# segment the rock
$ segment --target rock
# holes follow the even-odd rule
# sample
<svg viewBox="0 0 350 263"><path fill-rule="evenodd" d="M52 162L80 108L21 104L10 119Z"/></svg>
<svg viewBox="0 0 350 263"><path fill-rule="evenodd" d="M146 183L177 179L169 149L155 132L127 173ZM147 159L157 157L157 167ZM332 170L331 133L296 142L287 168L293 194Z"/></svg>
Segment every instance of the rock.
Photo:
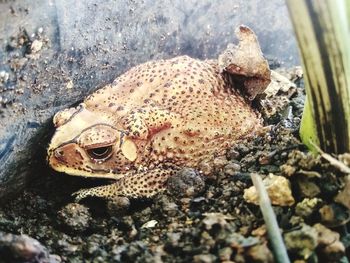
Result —
<svg viewBox="0 0 350 263"><path fill-rule="evenodd" d="M227 163L228 165L228 161L226 157L224 156L218 156L220 157L215 157L213 160L213 162L214 170L218 170L223 168Z"/></svg>
<svg viewBox="0 0 350 263"><path fill-rule="evenodd" d="M217 171L221 171L223 168L228 162L227 158L224 156L220 156L216 157L212 156L213 157L206 158L201 160L197 166L198 171L207 178L210 176L213 176Z"/></svg>
<svg viewBox="0 0 350 263"><path fill-rule="evenodd" d="M228 220L232 220L233 218L229 216L225 215L221 213L206 213L204 214L205 218L203 219L203 223L205 226L206 230L210 230L213 226L214 225L218 225L222 227L224 227L228 224L227 221Z"/></svg>
<svg viewBox="0 0 350 263"><path fill-rule="evenodd" d="M68 90L73 88L74 86L74 84L72 80L69 80L66 84L66 89L68 89Z"/></svg>
<svg viewBox="0 0 350 263"><path fill-rule="evenodd" d="M51 262L49 254L47 250L44 246L40 244L40 242L26 235L19 235L7 234L0 231L0 261L3 262L47 262Z"/></svg>
<svg viewBox="0 0 350 263"><path fill-rule="evenodd" d="M305 219L309 218L313 213L317 212L318 205L319 206L322 202L322 200L317 198L311 198L313 199L307 198L304 199L296 205L295 211L296 215L303 217Z"/></svg>
<svg viewBox="0 0 350 263"><path fill-rule="evenodd" d="M286 164L284 164L280 167L281 169L282 174L288 177L289 177L295 174L296 170L297 169L293 166Z"/></svg>
<svg viewBox="0 0 350 263"><path fill-rule="evenodd" d="M158 223L159 222L155 220L151 220L145 223L141 226L141 230L143 228L151 228L155 227Z"/></svg>
<svg viewBox="0 0 350 263"><path fill-rule="evenodd" d="M88 208L80 204L76 203L70 203L67 205L62 209L58 212L58 218L60 222L62 225L67 227L74 231L81 232L85 230L89 227L89 223L91 219L91 216Z"/></svg>
<svg viewBox="0 0 350 263"><path fill-rule="evenodd" d="M40 51L43 45L43 42L39 40L38 41L37 39L33 41L31 45L31 53L36 53Z"/></svg>
<svg viewBox="0 0 350 263"><path fill-rule="evenodd" d="M127 245L125 249L121 251L121 258L120 262L121 262L152 262L148 260L153 257L148 247L144 242L140 241L136 241ZM146 261L145 258L149 259Z"/></svg>
<svg viewBox="0 0 350 263"><path fill-rule="evenodd" d="M171 247L175 247L179 246L179 242L181 237L181 233L177 233L172 232L168 233L167 234L167 240L169 241L167 241Z"/></svg>
<svg viewBox="0 0 350 263"><path fill-rule="evenodd" d="M212 164L213 163L211 163L206 160L201 161L198 165L198 167L197 167L200 172L206 176L210 175L214 172L214 168Z"/></svg>
<svg viewBox="0 0 350 263"><path fill-rule="evenodd" d="M118 228L119 230L124 232L130 237L134 237L134 236L137 232L133 218L130 216L122 216L124 217L116 218L115 217L116 224L117 222Z"/></svg>
<svg viewBox="0 0 350 263"><path fill-rule="evenodd" d="M297 183L298 189L300 193L301 197L308 198L313 198L319 195L321 191L317 184L313 182L311 178L303 176L299 176L297 179Z"/></svg>
<svg viewBox="0 0 350 263"><path fill-rule="evenodd" d="M318 234L316 230L310 226L303 224L301 229L294 230L289 232L284 235L284 239L286 247L289 252L294 253L298 255L304 259L308 259L314 252L314 251L317 246L318 238Z"/></svg>
<svg viewBox="0 0 350 263"><path fill-rule="evenodd" d="M204 190L205 184L204 179L195 169L189 168L185 168L180 170L177 174L169 178L167 182L167 188L172 195L178 197L194 197L200 195Z"/></svg>
<svg viewBox="0 0 350 263"><path fill-rule="evenodd" d="M253 230L252 233L253 236L257 236L261 237L266 235L267 231L266 226L265 224Z"/></svg>
<svg viewBox="0 0 350 263"><path fill-rule="evenodd" d="M350 210L350 175L346 175L348 176L344 177L344 186L342 190L337 194L334 200L339 203L343 205L349 209Z"/></svg>
<svg viewBox="0 0 350 263"><path fill-rule="evenodd" d="M290 219L289 221L290 225L294 227L298 227L300 225L304 223L304 219L299 216L293 215Z"/></svg>
<svg viewBox="0 0 350 263"><path fill-rule="evenodd" d="M5 71L0 71L0 84L2 83L6 83L8 81L9 77L9 73Z"/></svg>
<svg viewBox="0 0 350 263"><path fill-rule="evenodd" d="M225 262L229 261L233 252L233 249L230 247L225 247L219 250L219 257L221 262Z"/></svg>
<svg viewBox="0 0 350 263"><path fill-rule="evenodd" d="M262 244L256 245L248 249L246 253L247 261L247 262L262 263L273 263L274 261L273 255L269 248L268 248L266 243L264 243Z"/></svg>
<svg viewBox="0 0 350 263"><path fill-rule="evenodd" d="M240 171L241 168L239 164L235 162L229 162L224 168L224 173L232 176L236 174L236 173Z"/></svg>
<svg viewBox="0 0 350 263"><path fill-rule="evenodd" d="M290 183L285 177L281 176L277 176L273 174L269 174L263 181L267 192L273 205L285 206L289 206L294 205L295 201L292 195ZM255 187L253 186L249 188L244 190L244 198L247 202L252 203L258 205L259 202Z"/></svg>
<svg viewBox="0 0 350 263"><path fill-rule="evenodd" d="M344 255L345 257L345 248L342 242L340 242L340 234L329 229L321 224L317 223L312 227L317 230L318 236L318 246L321 253L322 259L326 262L338 262Z"/></svg>
<svg viewBox="0 0 350 263"><path fill-rule="evenodd" d="M279 113L286 109L290 102L289 98L296 92L296 85L287 78L276 71L272 70L271 73L271 82L264 92L265 98L260 101L261 109L262 114L268 118L270 118L277 113Z"/></svg>
<svg viewBox="0 0 350 263"><path fill-rule="evenodd" d="M336 203L330 203L332 204L322 206L319 210L319 213L321 217L321 222L327 226L331 227L335 227L347 224L350 220L350 211L343 206Z"/></svg>
<svg viewBox="0 0 350 263"><path fill-rule="evenodd" d="M44 32L44 29L41 27L39 27L37 31L37 34L40 35Z"/></svg>
<svg viewBox="0 0 350 263"><path fill-rule="evenodd" d="M286 93L290 96L291 89L296 89L296 86L288 77L284 76L284 72L281 73L274 70L272 70L271 73L271 82L264 92L268 98L274 97L279 93ZM296 91L292 92L293 93Z"/></svg>
<svg viewBox="0 0 350 263"><path fill-rule="evenodd" d="M166 195L157 195L155 199L155 209L160 210L163 215L168 218L169 218L173 217L177 215L181 212L177 204Z"/></svg>
<svg viewBox="0 0 350 263"><path fill-rule="evenodd" d="M321 157L319 156L320 155L316 156L312 153L308 152L309 153L305 153L299 150L293 150L289 155L288 161L287 164L292 166L296 166L304 170L308 170L307 171L311 170L322 162L320 162Z"/></svg>
<svg viewBox="0 0 350 263"><path fill-rule="evenodd" d="M326 262L342 262L340 261L345 255L345 248L342 242L338 241L335 241L335 242L327 246L322 250L321 255L321 256L324 255L324 259L329 260Z"/></svg>
<svg viewBox="0 0 350 263"><path fill-rule="evenodd" d="M199 255L195 255L193 258L193 262L196 263L211 263L216 262L216 256L211 254L201 254Z"/></svg>
<svg viewBox="0 0 350 263"><path fill-rule="evenodd" d="M108 213L112 216L119 216L127 212L130 206L130 202L129 198L120 196L121 197L117 197L112 200L107 201L107 207Z"/></svg>
<svg viewBox="0 0 350 263"><path fill-rule="evenodd" d="M237 144L235 148L232 149L238 153L238 157L239 156L247 155L251 150L250 148L243 144Z"/></svg>
<svg viewBox="0 0 350 263"><path fill-rule="evenodd" d="M273 152L271 153L264 153L261 155L260 155L258 160L259 164L263 166L268 165L270 164L275 153Z"/></svg>
<svg viewBox="0 0 350 263"><path fill-rule="evenodd" d="M240 158L240 153L233 147L231 148L227 151L227 152L226 156L228 160L236 160Z"/></svg>

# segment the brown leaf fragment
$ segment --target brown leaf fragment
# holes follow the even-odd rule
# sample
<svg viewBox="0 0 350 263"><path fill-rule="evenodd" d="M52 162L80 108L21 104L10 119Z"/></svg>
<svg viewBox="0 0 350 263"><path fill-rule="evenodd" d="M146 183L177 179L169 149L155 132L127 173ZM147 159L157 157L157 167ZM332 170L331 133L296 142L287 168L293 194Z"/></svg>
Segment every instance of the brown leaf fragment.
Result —
<svg viewBox="0 0 350 263"><path fill-rule="evenodd" d="M256 96L264 91L271 81L271 74L267 60L264 58L256 36L252 30L249 27L241 25L235 31L239 41L238 45L230 44L224 52L219 56L218 60L220 72L227 72L232 76L233 80L243 84L242 91L247 95L250 100L253 100Z"/></svg>

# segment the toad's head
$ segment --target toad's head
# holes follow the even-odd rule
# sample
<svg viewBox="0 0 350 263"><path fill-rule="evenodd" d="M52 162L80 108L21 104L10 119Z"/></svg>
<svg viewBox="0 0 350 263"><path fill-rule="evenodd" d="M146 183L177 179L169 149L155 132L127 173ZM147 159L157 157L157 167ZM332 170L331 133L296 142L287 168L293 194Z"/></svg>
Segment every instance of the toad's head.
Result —
<svg viewBox="0 0 350 263"><path fill-rule="evenodd" d="M54 117L53 121L56 128L57 128L49 146L48 153L48 160L51 167L60 172L64 172L71 175L105 178L118 178L119 175L127 171L133 166L133 162L137 159L137 146L128 136L126 131L118 129L116 120L114 115L108 112L97 111L93 111L86 108L85 104L81 103L77 108L71 108L58 112Z"/></svg>

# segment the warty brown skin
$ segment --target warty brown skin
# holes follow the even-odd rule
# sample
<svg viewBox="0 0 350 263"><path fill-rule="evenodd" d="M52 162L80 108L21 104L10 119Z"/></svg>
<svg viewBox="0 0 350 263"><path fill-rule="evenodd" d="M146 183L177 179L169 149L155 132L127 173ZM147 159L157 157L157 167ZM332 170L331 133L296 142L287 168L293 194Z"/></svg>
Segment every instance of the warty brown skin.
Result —
<svg viewBox="0 0 350 263"><path fill-rule="evenodd" d="M235 87L229 74L225 72L220 73L217 61L211 60L203 61L184 56L171 59L147 62L131 69L110 84L88 96L83 103L76 108L67 109L56 114L53 120L57 128L48 150L49 163L53 169L73 175L104 178L112 178L117 180L115 184L78 191L77 200L90 196L97 196L111 199L117 196L136 197L150 197L164 189L167 178L175 174L178 168L183 166L196 167L203 161L222 155L239 139L254 135L256 131L262 128L262 121L258 114Z"/></svg>

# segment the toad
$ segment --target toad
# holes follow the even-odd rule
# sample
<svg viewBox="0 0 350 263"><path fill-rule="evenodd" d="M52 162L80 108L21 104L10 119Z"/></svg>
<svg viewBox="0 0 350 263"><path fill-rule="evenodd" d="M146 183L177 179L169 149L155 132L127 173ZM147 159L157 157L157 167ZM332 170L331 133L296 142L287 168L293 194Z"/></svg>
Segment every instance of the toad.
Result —
<svg viewBox="0 0 350 263"><path fill-rule="evenodd" d="M147 62L132 68L109 84L90 95L78 107L66 109L56 113L53 120L56 130L48 149L48 162L54 170L77 176L116 179L115 183L88 189L83 189L76 193L77 200L90 196L112 199L118 196L124 196L129 198L150 197L165 189L167 179L178 171L180 167L189 167L198 168L199 164L204 160L223 155L237 140L253 136L262 128L262 120L259 114L251 105L251 100L265 89L270 81L270 70L267 62L263 57L255 35L248 27L240 26L236 31L240 44L231 46L216 60L199 60L184 56L176 57L171 59Z"/></svg>

